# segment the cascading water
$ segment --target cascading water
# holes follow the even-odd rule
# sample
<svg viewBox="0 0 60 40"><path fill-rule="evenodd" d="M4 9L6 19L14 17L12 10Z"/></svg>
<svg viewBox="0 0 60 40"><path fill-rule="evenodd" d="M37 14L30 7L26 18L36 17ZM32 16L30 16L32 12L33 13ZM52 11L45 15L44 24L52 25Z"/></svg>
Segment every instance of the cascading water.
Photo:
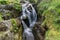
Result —
<svg viewBox="0 0 60 40"><path fill-rule="evenodd" d="M24 29L23 36L23 40L34 40L34 34L33 36L32 30L35 24L37 19L37 15L35 10L31 3L27 2L29 1L23 1L26 3L22 3L22 14L21 18L23 27ZM28 26L24 20L27 19L29 20L26 22L29 22Z"/></svg>

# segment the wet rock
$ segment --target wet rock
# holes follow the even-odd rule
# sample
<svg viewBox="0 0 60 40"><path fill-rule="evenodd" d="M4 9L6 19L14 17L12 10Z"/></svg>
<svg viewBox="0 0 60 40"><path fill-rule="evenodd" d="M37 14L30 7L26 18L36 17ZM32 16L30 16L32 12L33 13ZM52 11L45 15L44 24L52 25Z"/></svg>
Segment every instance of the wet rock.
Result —
<svg viewBox="0 0 60 40"><path fill-rule="evenodd" d="M0 40L20 40L21 38L19 37L21 37L20 33L21 31L20 27L19 28L16 34L15 32L14 34L13 30L11 30L15 27L11 24L13 24L12 21L12 20L6 20L1 22L0 23ZM18 26L16 27L21 26L21 24L20 20L16 19L13 19L15 20L17 24L16 25ZM20 29L20 32L19 30ZM12 29L11 29L11 28L12 28Z"/></svg>
<svg viewBox="0 0 60 40"><path fill-rule="evenodd" d="M0 22L0 40L12 40L13 38L13 33L10 32L10 28L12 27L11 23L8 19L8 21L4 21Z"/></svg>

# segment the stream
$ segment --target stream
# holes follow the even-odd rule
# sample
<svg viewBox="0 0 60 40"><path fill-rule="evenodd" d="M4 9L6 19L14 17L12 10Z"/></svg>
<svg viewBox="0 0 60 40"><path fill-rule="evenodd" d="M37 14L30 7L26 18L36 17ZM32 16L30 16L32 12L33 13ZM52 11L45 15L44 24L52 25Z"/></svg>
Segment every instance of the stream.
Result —
<svg viewBox="0 0 60 40"><path fill-rule="evenodd" d="M34 8L31 3L27 2L29 1L24 1L22 4L22 14L20 18L21 18L23 27L24 28L23 35L23 40L34 40L34 36L32 32L32 30L37 20L37 14Z"/></svg>

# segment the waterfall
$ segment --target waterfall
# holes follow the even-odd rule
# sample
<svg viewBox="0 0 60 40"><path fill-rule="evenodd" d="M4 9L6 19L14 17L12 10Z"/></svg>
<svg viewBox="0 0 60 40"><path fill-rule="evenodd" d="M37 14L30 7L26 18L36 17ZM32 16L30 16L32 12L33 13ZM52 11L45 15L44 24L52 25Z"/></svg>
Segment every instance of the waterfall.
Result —
<svg viewBox="0 0 60 40"><path fill-rule="evenodd" d="M32 32L32 30L37 20L37 15L35 10L31 3L29 3L28 1L24 1L24 3L22 3L22 16L20 18L22 20L22 25L23 25L24 31L23 31L23 40L34 40L34 36ZM28 21L27 22L29 22L29 24L27 25L26 22L23 20L28 19ZM29 25L29 26L28 26Z"/></svg>

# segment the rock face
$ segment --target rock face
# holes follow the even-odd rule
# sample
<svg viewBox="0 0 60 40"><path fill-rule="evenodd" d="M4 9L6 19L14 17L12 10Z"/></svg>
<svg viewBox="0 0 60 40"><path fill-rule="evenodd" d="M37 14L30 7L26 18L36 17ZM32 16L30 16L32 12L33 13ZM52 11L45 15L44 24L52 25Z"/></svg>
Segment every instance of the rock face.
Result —
<svg viewBox="0 0 60 40"><path fill-rule="evenodd" d="M13 33L10 32L10 27L12 27L12 25L10 21L2 21L4 22L0 22L0 33L1 31L0 36L0 40L14 40L12 39L13 37Z"/></svg>
<svg viewBox="0 0 60 40"><path fill-rule="evenodd" d="M18 1L13 0L15 1L10 0L12 1L7 0L9 1L3 1L1 0L0 3L1 4L0 9L0 16L1 14L0 19L0 29L1 33L0 40L22 40L22 29L21 20L19 18L21 14L21 6L19 1L17 0ZM38 15L38 19L36 24L33 30L33 35L34 33L35 40L44 40L45 36L45 31L46 31L44 27L41 26L41 25L43 21L44 17L41 16L38 11L37 7L38 5L41 1L42 0L29 0L33 5L36 10L36 11Z"/></svg>
<svg viewBox="0 0 60 40"><path fill-rule="evenodd" d="M19 2L14 1L16 0L11 1L13 0L6 0L8 1L4 0L0 0L0 40L22 40L22 28L21 23L19 17L21 14L20 15L21 10L21 6L19 1L17 0Z"/></svg>
<svg viewBox="0 0 60 40"><path fill-rule="evenodd" d="M0 22L0 40L18 40L19 39L19 36L20 34L16 33L15 35L13 31L13 25L12 25L13 23L11 22L11 20L5 20L5 21ZM20 25L19 23L21 22L18 23L18 20L17 19L14 19L15 21L17 21L18 24L16 24L18 26L18 24Z"/></svg>

